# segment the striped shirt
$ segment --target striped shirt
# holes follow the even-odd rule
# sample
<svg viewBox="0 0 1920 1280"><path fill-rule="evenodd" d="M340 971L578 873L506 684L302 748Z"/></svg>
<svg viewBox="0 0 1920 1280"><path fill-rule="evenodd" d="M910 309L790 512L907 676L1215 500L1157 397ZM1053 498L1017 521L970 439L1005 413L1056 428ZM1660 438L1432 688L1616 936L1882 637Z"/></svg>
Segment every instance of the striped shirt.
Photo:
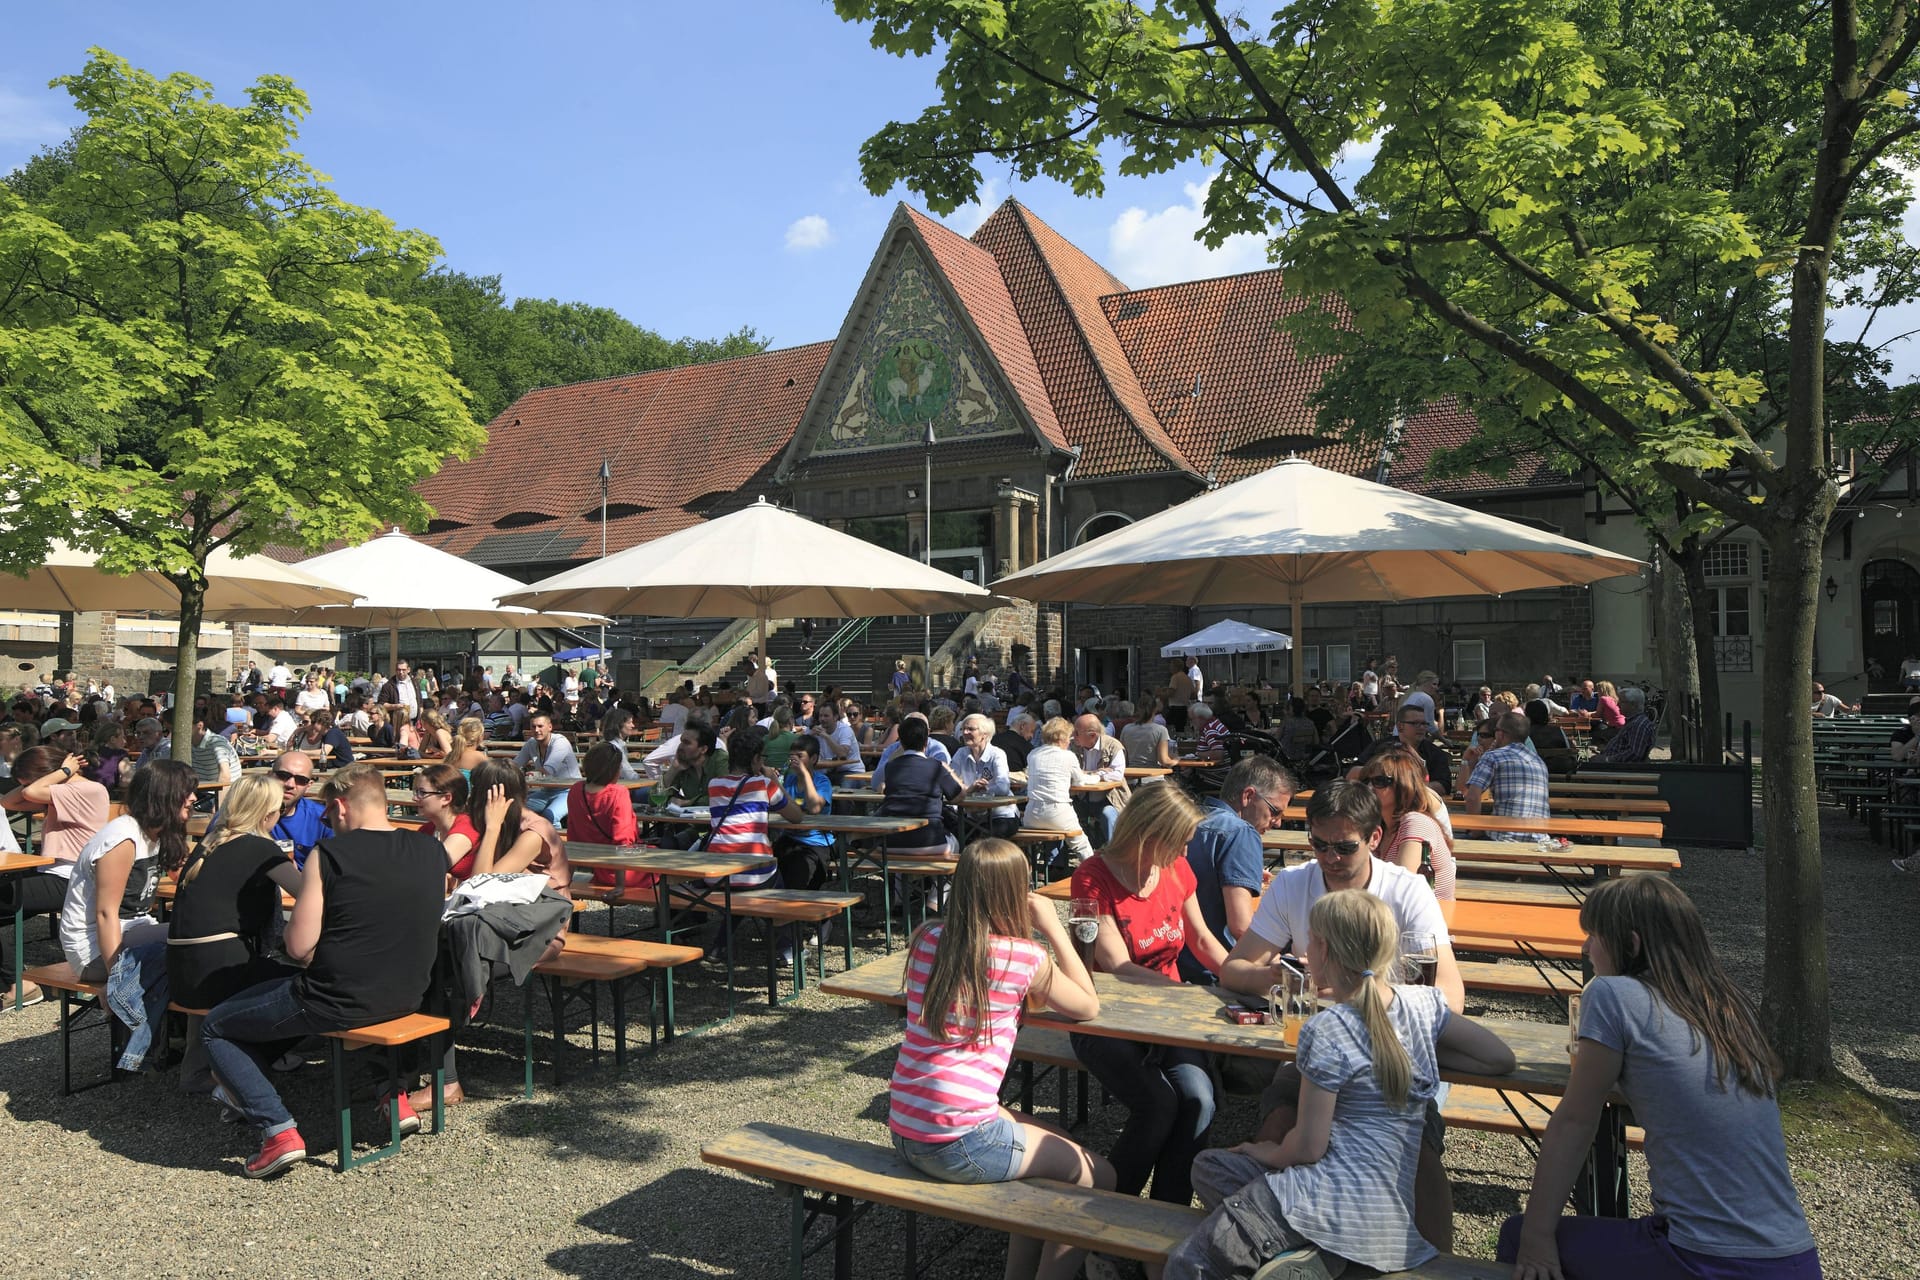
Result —
<svg viewBox="0 0 1920 1280"><path fill-rule="evenodd" d="M771 813L785 808L789 799L778 783L760 774L743 779L738 775L713 778L708 785L708 801L711 817L717 821L711 828L705 849L716 855L760 855L769 859L762 868L733 875L730 882L736 887L760 886L773 876L776 866L767 822Z"/></svg>
<svg viewBox="0 0 1920 1280"><path fill-rule="evenodd" d="M935 1041L924 1026L922 1002L942 927L935 923L922 932L909 955L906 975L907 1015L904 1039L891 1081L889 1127L893 1132L911 1140L938 1143L955 1140L998 1115L998 1093L1008 1067L1022 1003L1046 952L1031 940L994 935L989 970L989 1018L982 1044L966 1043L976 1022L957 1009L948 1015L945 1040Z"/></svg>

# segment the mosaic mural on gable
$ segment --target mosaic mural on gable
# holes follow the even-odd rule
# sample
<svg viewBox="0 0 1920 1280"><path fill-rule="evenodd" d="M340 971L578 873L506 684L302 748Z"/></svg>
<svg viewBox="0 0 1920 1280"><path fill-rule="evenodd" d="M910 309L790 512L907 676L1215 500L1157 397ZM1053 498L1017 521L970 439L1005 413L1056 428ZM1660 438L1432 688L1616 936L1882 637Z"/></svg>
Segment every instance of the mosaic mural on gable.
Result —
<svg viewBox="0 0 1920 1280"><path fill-rule="evenodd" d="M852 370L825 430L815 437L813 455L852 453L920 444L925 422L934 421L936 438L947 440L1020 433L1024 430L1000 391L989 384L989 365L933 282L931 273L914 251L903 251L883 286L874 321L862 338L851 363Z"/></svg>

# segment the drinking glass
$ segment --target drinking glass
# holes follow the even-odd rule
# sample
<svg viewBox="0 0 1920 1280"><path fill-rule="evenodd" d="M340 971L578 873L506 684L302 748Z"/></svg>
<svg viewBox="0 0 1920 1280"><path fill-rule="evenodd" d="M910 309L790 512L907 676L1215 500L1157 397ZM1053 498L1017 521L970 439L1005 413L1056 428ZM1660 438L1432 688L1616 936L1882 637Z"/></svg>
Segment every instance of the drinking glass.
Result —
<svg viewBox="0 0 1920 1280"><path fill-rule="evenodd" d="M1097 939L1099 916L1097 899L1085 897L1074 897L1069 900L1069 929L1076 941L1083 946L1089 946Z"/></svg>
<svg viewBox="0 0 1920 1280"><path fill-rule="evenodd" d="M1268 990L1269 1016L1271 1021L1280 1027L1283 1042L1290 1047L1297 1047L1301 1029L1320 1009L1320 997L1308 973L1283 959L1277 963L1276 970L1279 979Z"/></svg>
<svg viewBox="0 0 1920 1280"><path fill-rule="evenodd" d="M1570 1058L1576 1054L1580 1035L1580 1017L1582 997L1578 992L1569 995L1567 1000L1568 1016L1568 1026L1567 1049Z"/></svg>
<svg viewBox="0 0 1920 1280"><path fill-rule="evenodd" d="M1405 980L1409 985L1434 986L1437 978L1437 960L1438 940L1431 931L1410 930L1402 932L1400 940L1400 959Z"/></svg>

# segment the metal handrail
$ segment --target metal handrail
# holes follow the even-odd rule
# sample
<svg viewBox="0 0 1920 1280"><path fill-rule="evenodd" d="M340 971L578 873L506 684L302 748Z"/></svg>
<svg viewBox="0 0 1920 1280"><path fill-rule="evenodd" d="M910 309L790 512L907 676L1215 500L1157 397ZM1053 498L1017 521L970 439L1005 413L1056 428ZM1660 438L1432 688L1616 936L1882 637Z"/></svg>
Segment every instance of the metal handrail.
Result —
<svg viewBox="0 0 1920 1280"><path fill-rule="evenodd" d="M824 669L838 659L842 652L856 640L866 635L872 624L873 617L862 617L851 621L837 630L831 639L809 658L809 677L818 677Z"/></svg>

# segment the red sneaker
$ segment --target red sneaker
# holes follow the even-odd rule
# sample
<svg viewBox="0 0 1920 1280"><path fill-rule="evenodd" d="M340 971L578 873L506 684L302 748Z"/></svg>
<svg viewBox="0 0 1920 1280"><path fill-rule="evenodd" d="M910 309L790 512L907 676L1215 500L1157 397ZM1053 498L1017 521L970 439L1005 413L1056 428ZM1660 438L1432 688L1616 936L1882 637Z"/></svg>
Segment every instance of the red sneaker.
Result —
<svg viewBox="0 0 1920 1280"><path fill-rule="evenodd" d="M408 1094L402 1091L395 1094L382 1108L382 1114L384 1119L386 1105L398 1105L398 1132L404 1136L418 1133L422 1127L422 1122L412 1106Z"/></svg>
<svg viewBox="0 0 1920 1280"><path fill-rule="evenodd" d="M307 1153L297 1128L288 1128L266 1139L258 1153L244 1165L243 1172L249 1179L262 1179L278 1174L291 1165L306 1158Z"/></svg>

